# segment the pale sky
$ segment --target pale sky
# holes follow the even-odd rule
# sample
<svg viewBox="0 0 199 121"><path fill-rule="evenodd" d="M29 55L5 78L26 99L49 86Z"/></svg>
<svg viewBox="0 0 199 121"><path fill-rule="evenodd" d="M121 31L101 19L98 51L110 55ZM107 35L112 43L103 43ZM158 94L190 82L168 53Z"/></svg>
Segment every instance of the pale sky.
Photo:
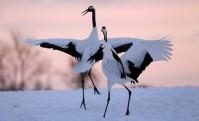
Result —
<svg viewBox="0 0 199 121"><path fill-rule="evenodd" d="M107 26L108 34L109 37L134 37L146 39L157 39L166 36L171 40L174 45L173 48L173 55L171 60L167 62L158 62L151 64L139 78L140 82L156 86L199 86L199 58L198 54L199 50L199 0L122 0L100 0L96 1L90 0L77 0L75 1L65 0L0 0L0 36L1 40L7 38L9 30L15 28L24 34L24 36L36 38L80 38L78 39L86 38L92 29L91 19L91 15L82 16L80 13L92 4L96 8L97 26L99 31L103 25ZM61 64L65 62L61 54L60 59ZM101 39L102 37L100 30L99 33Z"/></svg>

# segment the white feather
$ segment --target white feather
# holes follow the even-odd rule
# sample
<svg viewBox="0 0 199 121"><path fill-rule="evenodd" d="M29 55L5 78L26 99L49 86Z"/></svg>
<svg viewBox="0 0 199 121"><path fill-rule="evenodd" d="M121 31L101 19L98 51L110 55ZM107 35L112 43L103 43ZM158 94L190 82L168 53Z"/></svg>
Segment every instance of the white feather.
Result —
<svg viewBox="0 0 199 121"><path fill-rule="evenodd" d="M24 41L26 44L35 46L36 45L40 45L40 44L45 42L56 45L57 46L62 47L62 48L66 47L67 44L72 41L72 42L77 43L75 42L79 40L73 39L66 39L62 38L64 39L58 38L51 38L49 39L27 39Z"/></svg>
<svg viewBox="0 0 199 121"><path fill-rule="evenodd" d="M145 51L146 51L150 54L153 59L153 61L158 61L163 60L167 61L167 60L171 59L172 46L171 41L170 41L165 38L164 38L157 40L146 40L134 38L109 38L108 40L108 44L112 46L112 47L116 47L120 45L122 45L126 43L132 42L133 43L132 47L123 55L126 57L137 59L139 57L136 57L141 55L139 54Z"/></svg>
<svg viewBox="0 0 199 121"><path fill-rule="evenodd" d="M44 42L50 43L63 48L67 48L67 44L71 42L74 44L78 52L82 54L82 56L81 60L77 62L78 63L74 66L73 70L78 73L84 72L89 70L94 64L94 63L87 62L88 58L92 55L98 50L100 46L100 42L98 38L98 35L97 28L93 28L92 32L90 34L87 38L83 40L71 39L59 39L61 38L53 39L27 39L25 42L26 44L31 45L39 45Z"/></svg>
<svg viewBox="0 0 199 121"><path fill-rule="evenodd" d="M117 54L109 44L105 43L103 43L103 53L102 68L103 72L107 78L108 87L109 89L113 86L112 85L116 83L123 84L127 82L127 80L123 79L121 79L121 76L120 78L122 69L121 63L120 63L116 60L115 59L113 56L112 51L116 54Z"/></svg>

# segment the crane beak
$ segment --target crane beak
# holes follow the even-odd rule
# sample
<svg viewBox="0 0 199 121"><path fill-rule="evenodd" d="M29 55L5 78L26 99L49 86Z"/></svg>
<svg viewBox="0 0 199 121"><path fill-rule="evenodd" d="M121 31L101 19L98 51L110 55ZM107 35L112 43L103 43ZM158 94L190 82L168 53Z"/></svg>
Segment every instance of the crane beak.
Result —
<svg viewBox="0 0 199 121"><path fill-rule="evenodd" d="M88 9L85 10L81 13L82 15L83 16L88 13Z"/></svg>

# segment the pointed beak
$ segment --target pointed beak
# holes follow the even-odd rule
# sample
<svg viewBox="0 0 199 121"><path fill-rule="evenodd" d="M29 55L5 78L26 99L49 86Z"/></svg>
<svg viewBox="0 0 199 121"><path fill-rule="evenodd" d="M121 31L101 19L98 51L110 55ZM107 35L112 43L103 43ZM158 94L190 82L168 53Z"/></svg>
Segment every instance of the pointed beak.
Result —
<svg viewBox="0 0 199 121"><path fill-rule="evenodd" d="M81 13L82 15L83 16L88 13L88 9L85 10Z"/></svg>

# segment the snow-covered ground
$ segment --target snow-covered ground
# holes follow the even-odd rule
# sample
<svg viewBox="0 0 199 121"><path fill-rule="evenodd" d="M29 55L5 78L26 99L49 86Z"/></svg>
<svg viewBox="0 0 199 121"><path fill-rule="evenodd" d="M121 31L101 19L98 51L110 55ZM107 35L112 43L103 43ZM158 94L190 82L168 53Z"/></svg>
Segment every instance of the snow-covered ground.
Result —
<svg viewBox="0 0 199 121"><path fill-rule="evenodd" d="M101 96L93 95L93 90L89 89L86 90L86 102L88 110L86 111L79 108L81 100L81 90L52 91L35 91L13 92L0 92L0 121L199 121L199 88L141 88L133 89L132 101L130 105L130 116L125 116L128 94L125 89L113 89L112 91L110 104L108 108L106 117L105 119L102 117L106 103L107 93L107 89L101 89Z"/></svg>

